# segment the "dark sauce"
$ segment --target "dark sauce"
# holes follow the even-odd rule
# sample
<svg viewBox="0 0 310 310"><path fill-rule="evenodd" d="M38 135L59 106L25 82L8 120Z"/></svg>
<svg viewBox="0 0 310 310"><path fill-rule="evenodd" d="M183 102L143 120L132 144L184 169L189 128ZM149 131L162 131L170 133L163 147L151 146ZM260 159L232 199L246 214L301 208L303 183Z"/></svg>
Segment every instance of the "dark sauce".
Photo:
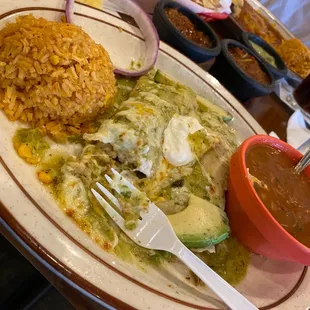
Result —
<svg viewBox="0 0 310 310"><path fill-rule="evenodd" d="M310 247L310 201L309 197L310 189L310 179L305 173L295 174L294 165L284 152L265 145L260 145L254 147L247 152L246 159L246 163L249 170L250 174L265 184L267 188L254 183L255 190L266 207L283 228L295 238L308 247Z"/></svg>
<svg viewBox="0 0 310 310"><path fill-rule="evenodd" d="M197 29L190 19L178 11L177 9L173 8L166 8L165 11L169 20L186 38L203 47L210 48L213 46L213 43L207 35L203 32Z"/></svg>

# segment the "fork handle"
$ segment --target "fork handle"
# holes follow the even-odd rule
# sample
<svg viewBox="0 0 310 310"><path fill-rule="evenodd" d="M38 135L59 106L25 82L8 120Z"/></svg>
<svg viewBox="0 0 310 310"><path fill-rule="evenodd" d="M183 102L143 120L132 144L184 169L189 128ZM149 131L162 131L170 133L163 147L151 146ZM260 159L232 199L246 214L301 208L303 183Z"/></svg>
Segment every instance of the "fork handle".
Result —
<svg viewBox="0 0 310 310"><path fill-rule="evenodd" d="M235 310L259 310L235 289L223 279L200 259L188 249L181 243L173 249L173 253L203 281L214 293L218 295L230 309Z"/></svg>

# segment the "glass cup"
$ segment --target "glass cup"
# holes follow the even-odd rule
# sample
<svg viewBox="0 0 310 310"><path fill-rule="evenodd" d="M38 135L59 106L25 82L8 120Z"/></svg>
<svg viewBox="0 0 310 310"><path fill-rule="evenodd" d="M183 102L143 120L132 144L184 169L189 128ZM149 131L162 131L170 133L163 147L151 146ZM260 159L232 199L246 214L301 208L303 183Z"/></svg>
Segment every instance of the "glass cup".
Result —
<svg viewBox="0 0 310 310"><path fill-rule="evenodd" d="M293 94L294 98L301 109L307 116L310 116L310 73L300 84L294 91Z"/></svg>

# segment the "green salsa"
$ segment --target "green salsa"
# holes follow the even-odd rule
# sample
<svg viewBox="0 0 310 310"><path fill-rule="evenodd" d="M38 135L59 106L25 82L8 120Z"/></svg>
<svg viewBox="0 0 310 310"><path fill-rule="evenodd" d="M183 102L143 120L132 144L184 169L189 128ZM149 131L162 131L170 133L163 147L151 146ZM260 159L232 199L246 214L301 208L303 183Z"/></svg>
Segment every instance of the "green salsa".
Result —
<svg viewBox="0 0 310 310"><path fill-rule="evenodd" d="M223 241L216 246L216 253L210 253L206 251L198 255L202 260L225 280L232 285L235 285L239 283L245 278L247 271L248 266L250 263L250 253L235 237L231 236L231 237Z"/></svg>
<svg viewBox="0 0 310 310"><path fill-rule="evenodd" d="M271 65L275 67L277 67L275 60L275 58L269 54L266 50L257 44L252 41L250 41L250 43L257 53L266 61Z"/></svg>

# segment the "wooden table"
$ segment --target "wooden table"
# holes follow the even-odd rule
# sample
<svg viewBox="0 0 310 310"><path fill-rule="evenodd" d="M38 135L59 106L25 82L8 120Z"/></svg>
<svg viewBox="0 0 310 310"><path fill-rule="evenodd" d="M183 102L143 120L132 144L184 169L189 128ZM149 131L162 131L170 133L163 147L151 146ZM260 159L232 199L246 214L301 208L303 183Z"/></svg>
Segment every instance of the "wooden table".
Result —
<svg viewBox="0 0 310 310"><path fill-rule="evenodd" d="M279 99L275 93L273 93L267 96L255 98L243 104L246 109L256 120L263 128L267 133L274 131L282 140L286 141L286 131L288 119L289 119L293 112L288 106Z"/></svg>

